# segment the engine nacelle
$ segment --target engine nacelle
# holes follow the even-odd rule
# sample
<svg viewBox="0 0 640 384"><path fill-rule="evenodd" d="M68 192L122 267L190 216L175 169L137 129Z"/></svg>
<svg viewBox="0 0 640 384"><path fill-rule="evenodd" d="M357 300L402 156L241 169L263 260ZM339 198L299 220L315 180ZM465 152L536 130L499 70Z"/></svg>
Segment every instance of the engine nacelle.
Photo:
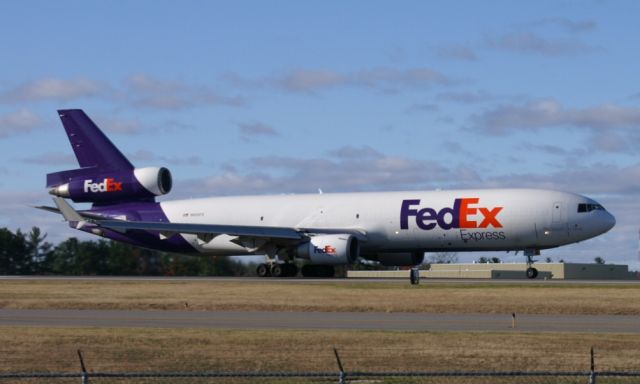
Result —
<svg viewBox="0 0 640 384"><path fill-rule="evenodd" d="M53 178L60 178L60 174L68 175L66 183L57 185L50 190L50 194L71 199L75 202L85 202L102 203L151 198L169 193L172 187L172 179L170 171L166 168L148 167L139 169L91 174L89 170L81 169L61 172L47 176Z"/></svg>
<svg viewBox="0 0 640 384"><path fill-rule="evenodd" d="M348 234L332 234L328 235L320 235L312 237L309 241L298 246L296 254L297 257L309 260L312 264L321 265L341 265L353 263L359 255L359 242L357 238Z"/></svg>
<svg viewBox="0 0 640 384"><path fill-rule="evenodd" d="M424 251L416 251L414 252L383 253L379 253L374 255L361 255L365 259L377 261L384 266L413 266L421 264L424 260Z"/></svg>

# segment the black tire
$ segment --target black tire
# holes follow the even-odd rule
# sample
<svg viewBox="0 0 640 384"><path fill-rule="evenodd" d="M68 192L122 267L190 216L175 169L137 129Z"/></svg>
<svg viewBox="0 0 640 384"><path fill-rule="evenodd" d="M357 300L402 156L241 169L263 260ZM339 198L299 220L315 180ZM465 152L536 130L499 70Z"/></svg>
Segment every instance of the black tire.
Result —
<svg viewBox="0 0 640 384"><path fill-rule="evenodd" d="M335 273L335 268L332 266L328 265L325 265L321 266L317 266L318 270L317 276L322 277L329 278L334 277Z"/></svg>
<svg viewBox="0 0 640 384"><path fill-rule="evenodd" d="M302 268L302 277L312 277L331 278L335 277L335 270L334 266L328 265L304 265Z"/></svg>
<svg viewBox="0 0 640 384"><path fill-rule="evenodd" d="M298 267L294 264L286 264L287 274L285 275L289 277L293 277L297 276L298 271Z"/></svg>
<svg viewBox="0 0 640 384"><path fill-rule="evenodd" d="M301 269L301 273L303 277L315 277L317 276L316 271L316 269L311 265L304 265Z"/></svg>
<svg viewBox="0 0 640 384"><path fill-rule="evenodd" d="M324 277L332 278L335 277L335 270L334 266L326 266L325 275Z"/></svg>
<svg viewBox="0 0 640 384"><path fill-rule="evenodd" d="M259 264L256 271L258 276L261 277L269 277L270 275L270 270L269 266L263 263L261 264Z"/></svg>
<svg viewBox="0 0 640 384"><path fill-rule="evenodd" d="M535 279L538 275L538 271L536 268L530 267L526 269L527 278L531 279Z"/></svg>
<svg viewBox="0 0 640 384"><path fill-rule="evenodd" d="M286 274L284 266L279 264L273 264L271 268L271 276L277 278L286 276Z"/></svg>

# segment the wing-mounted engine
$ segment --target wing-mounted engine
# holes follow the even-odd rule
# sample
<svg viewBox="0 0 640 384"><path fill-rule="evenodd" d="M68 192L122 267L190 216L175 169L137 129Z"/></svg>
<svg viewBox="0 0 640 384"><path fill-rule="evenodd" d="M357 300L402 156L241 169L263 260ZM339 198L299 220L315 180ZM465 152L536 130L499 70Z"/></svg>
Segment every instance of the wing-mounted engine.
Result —
<svg viewBox="0 0 640 384"><path fill-rule="evenodd" d="M130 169L107 172L101 172L89 167L74 170L58 172L47 175L47 187L51 188L49 192L53 195L72 199L75 202L109 203L116 202L148 199L169 193L172 187L172 177L170 171L166 168L151 167Z"/></svg>
<svg viewBox="0 0 640 384"><path fill-rule="evenodd" d="M377 261L384 266L412 266L421 264L424 260L424 251L416 251L414 252L383 253L379 253L371 255L362 255L363 258L370 260Z"/></svg>
<svg viewBox="0 0 640 384"><path fill-rule="evenodd" d="M359 255L359 241L355 236L347 234L329 234L325 235L319 235L311 237L309 241L298 246L296 254L297 257L309 260L311 264L320 265L341 265L353 263Z"/></svg>

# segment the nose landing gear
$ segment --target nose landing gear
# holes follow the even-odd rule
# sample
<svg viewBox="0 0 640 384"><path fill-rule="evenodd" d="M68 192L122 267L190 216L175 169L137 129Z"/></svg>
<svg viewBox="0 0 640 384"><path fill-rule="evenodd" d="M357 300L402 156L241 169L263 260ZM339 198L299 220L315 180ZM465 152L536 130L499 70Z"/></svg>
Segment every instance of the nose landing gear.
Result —
<svg viewBox="0 0 640 384"><path fill-rule="evenodd" d="M536 249L525 249L524 253L526 258L527 258L527 268L526 272L527 278L531 279L535 279L538 275L538 271L533 265L536 260L533 259L533 256L537 256L540 255L540 250Z"/></svg>

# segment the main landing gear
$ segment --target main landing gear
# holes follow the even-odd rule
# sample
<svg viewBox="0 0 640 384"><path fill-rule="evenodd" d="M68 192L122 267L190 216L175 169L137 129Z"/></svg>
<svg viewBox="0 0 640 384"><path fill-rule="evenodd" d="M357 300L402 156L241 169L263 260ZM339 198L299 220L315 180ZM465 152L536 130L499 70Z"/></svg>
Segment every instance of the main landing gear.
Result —
<svg viewBox="0 0 640 384"><path fill-rule="evenodd" d="M259 277L274 277L278 278L283 277L295 277L298 273L298 267L292 263L262 263L257 266L256 272ZM301 269L301 273L303 277L315 277L330 278L335 276L335 268L330 265L304 265Z"/></svg>
<svg viewBox="0 0 640 384"><path fill-rule="evenodd" d="M276 263L268 264L262 263L258 265L256 272L259 277L292 277L296 276L298 272L298 268L295 264L291 263Z"/></svg>
<svg viewBox="0 0 640 384"><path fill-rule="evenodd" d="M301 272L303 277L316 277L331 278L335 276L335 268L330 265L304 265Z"/></svg>
<svg viewBox="0 0 640 384"><path fill-rule="evenodd" d="M524 251L525 256L527 259L527 267L526 272L527 278L531 279L535 279L538 275L538 271L533 265L534 261L533 256L541 255L540 254L540 250L534 249L529 249Z"/></svg>

